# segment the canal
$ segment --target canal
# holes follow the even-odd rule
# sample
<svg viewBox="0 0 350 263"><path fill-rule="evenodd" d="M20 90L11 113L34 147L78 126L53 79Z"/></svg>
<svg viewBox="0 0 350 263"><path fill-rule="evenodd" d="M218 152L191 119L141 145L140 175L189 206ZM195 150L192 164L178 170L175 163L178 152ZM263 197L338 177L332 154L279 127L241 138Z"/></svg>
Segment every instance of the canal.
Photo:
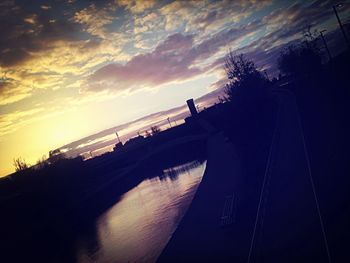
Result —
<svg viewBox="0 0 350 263"><path fill-rule="evenodd" d="M134 262L155 262L176 229L189 206L200 183L206 167L206 162L192 161L163 170L161 174L145 179L135 187L123 194L119 200L111 207L98 217L95 223L96 232L92 241L87 238L82 238L77 241L77 262L81 263Z"/></svg>

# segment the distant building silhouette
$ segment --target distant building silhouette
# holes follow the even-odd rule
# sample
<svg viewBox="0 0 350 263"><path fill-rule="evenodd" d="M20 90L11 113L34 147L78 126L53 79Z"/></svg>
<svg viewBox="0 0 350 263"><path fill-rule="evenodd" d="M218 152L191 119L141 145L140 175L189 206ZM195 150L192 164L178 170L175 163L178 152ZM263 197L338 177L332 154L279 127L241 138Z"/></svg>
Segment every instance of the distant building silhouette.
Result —
<svg viewBox="0 0 350 263"><path fill-rule="evenodd" d="M66 157L66 156L63 152L62 153L60 149L57 149L49 151L49 155L48 162L51 163L51 164L56 162L62 159L65 159Z"/></svg>
<svg viewBox="0 0 350 263"><path fill-rule="evenodd" d="M189 109L190 111L192 116L196 116L198 113L194 103L194 100L192 99L190 99L186 101Z"/></svg>
<svg viewBox="0 0 350 263"><path fill-rule="evenodd" d="M137 135L139 136L131 138L125 143L125 146L137 145L139 143L144 141L145 137L141 135Z"/></svg>
<svg viewBox="0 0 350 263"><path fill-rule="evenodd" d="M113 149L113 151L116 151L122 149L124 145L123 144L122 142L117 142L119 143L116 143Z"/></svg>
<svg viewBox="0 0 350 263"><path fill-rule="evenodd" d="M118 132L114 133L116 134L118 141L115 145L113 149L113 151L116 151L122 149L124 145L123 144L120 139Z"/></svg>
<svg viewBox="0 0 350 263"><path fill-rule="evenodd" d="M126 144L124 144L121 142L116 143L113 149L114 152L122 150L124 151L127 150L131 148L134 148L141 145L145 140L145 137L141 135L138 135L138 136L131 138L124 143Z"/></svg>

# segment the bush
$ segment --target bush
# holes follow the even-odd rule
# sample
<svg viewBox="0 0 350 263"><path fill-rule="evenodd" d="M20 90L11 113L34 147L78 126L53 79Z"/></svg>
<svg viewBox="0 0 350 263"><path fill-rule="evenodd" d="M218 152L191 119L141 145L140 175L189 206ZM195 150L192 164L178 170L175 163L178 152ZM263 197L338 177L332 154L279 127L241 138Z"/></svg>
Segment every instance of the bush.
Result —
<svg viewBox="0 0 350 263"><path fill-rule="evenodd" d="M16 172L26 170L29 166L25 161L23 158L20 157L13 160L14 163L13 163L15 167L15 170Z"/></svg>

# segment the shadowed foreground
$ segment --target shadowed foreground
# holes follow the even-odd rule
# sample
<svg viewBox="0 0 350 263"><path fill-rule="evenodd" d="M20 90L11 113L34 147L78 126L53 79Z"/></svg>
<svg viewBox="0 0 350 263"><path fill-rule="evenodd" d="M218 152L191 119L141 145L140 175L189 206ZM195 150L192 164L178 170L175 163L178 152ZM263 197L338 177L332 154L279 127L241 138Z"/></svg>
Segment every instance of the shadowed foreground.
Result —
<svg viewBox="0 0 350 263"><path fill-rule="evenodd" d="M328 262L330 255L329 241L327 240L323 214L319 206L320 201L316 191L303 131L299 114L294 97L290 93L281 91L274 94L279 106L274 109L275 115L274 121L270 127L273 136L269 140L269 147L255 161L253 152L248 158L242 152L237 152L237 147L228 141L222 133L215 133L208 140L207 146L208 156L208 165L201 184L188 212L170 241L159 258L157 262ZM222 226L222 220L226 200L228 196L233 196L234 200L231 213L234 221L230 224ZM251 160L251 166L255 166L260 157L265 164L252 173L248 170L241 169L246 157ZM245 136L240 137L243 141ZM260 140L261 145L265 144Z"/></svg>

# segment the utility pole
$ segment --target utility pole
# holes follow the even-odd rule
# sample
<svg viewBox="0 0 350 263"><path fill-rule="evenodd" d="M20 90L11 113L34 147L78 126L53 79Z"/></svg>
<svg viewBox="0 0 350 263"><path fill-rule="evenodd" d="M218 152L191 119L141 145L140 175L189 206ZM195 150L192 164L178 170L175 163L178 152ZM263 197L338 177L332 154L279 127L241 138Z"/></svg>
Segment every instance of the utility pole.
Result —
<svg viewBox="0 0 350 263"><path fill-rule="evenodd" d="M170 126L170 128L172 128L171 121L170 123L170 118L168 116L167 120Z"/></svg>
<svg viewBox="0 0 350 263"><path fill-rule="evenodd" d="M346 43L348 47L349 50L350 48L350 43L343 26L339 16L337 10L338 7L342 7L343 5L339 3L340 4L333 5L333 10L335 14L340 28L345 39Z"/></svg>
<svg viewBox="0 0 350 263"><path fill-rule="evenodd" d="M116 134L116 135L118 139L119 143L121 143L118 133L117 131Z"/></svg>
<svg viewBox="0 0 350 263"><path fill-rule="evenodd" d="M320 30L320 35L324 44L326 50L329 57L329 61L333 60L332 59L332 57L326 41L324 37L323 32L327 31L326 30L322 30L321 32Z"/></svg>

